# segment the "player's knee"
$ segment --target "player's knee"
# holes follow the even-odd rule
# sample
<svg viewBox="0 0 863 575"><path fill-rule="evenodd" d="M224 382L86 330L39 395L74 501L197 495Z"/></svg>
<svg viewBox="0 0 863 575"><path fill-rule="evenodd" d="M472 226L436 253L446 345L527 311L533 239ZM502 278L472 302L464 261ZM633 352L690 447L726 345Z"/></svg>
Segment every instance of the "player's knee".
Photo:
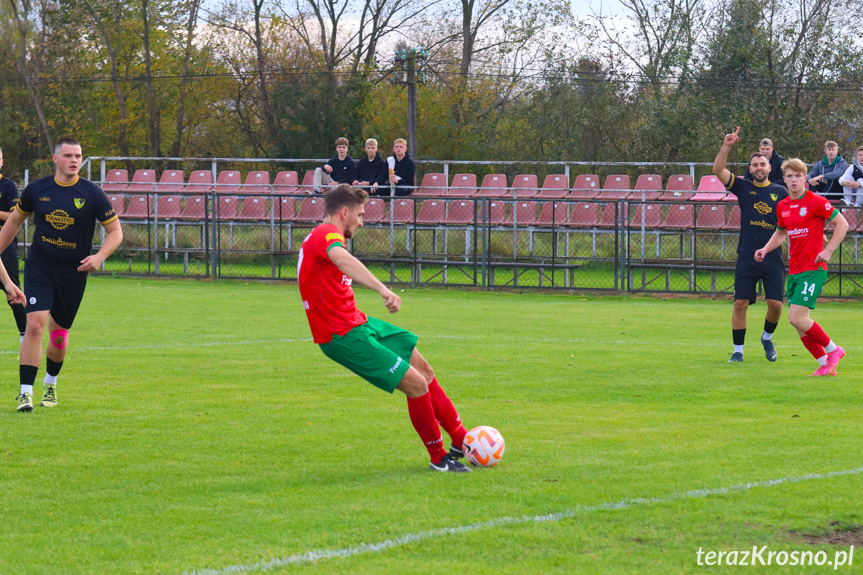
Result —
<svg viewBox="0 0 863 575"><path fill-rule="evenodd" d="M420 397L428 393L428 384L425 379L425 378L418 370L411 368L406 373L398 387L401 391L405 393L408 397L413 398Z"/></svg>
<svg viewBox="0 0 863 575"><path fill-rule="evenodd" d="M59 350L65 349L68 343L69 330L61 328L58 328L50 333L50 340L51 344Z"/></svg>

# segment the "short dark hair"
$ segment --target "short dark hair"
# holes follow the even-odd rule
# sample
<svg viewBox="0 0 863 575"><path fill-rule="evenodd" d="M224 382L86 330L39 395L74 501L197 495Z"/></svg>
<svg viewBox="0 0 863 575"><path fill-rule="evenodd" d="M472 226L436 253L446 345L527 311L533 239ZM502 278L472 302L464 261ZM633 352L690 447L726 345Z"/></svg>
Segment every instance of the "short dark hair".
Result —
<svg viewBox="0 0 863 575"><path fill-rule="evenodd" d="M337 213L341 208L346 207L352 208L355 206L365 204L368 199L368 192L362 189L343 183L327 191L324 198L325 204L325 208L327 215L332 215Z"/></svg>
<svg viewBox="0 0 863 575"><path fill-rule="evenodd" d="M769 158L764 154L760 152L757 152L752 154L750 158L749 163L751 166L752 160L756 157L762 157L769 162Z"/></svg>
<svg viewBox="0 0 863 575"><path fill-rule="evenodd" d="M72 145L80 147L80 143L75 139L71 137L64 137L56 142L54 151L56 152L61 146L65 144Z"/></svg>

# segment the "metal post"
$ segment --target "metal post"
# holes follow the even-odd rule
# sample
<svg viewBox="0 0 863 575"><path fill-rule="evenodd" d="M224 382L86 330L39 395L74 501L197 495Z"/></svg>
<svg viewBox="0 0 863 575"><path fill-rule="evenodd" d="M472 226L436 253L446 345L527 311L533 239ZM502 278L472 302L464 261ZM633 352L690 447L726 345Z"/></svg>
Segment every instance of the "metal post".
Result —
<svg viewBox="0 0 863 575"><path fill-rule="evenodd" d="M407 56L407 71L408 77L407 81L408 87L408 122L409 148L414 157L418 159L417 136L417 129L416 116L417 112L416 67L416 50L411 50Z"/></svg>

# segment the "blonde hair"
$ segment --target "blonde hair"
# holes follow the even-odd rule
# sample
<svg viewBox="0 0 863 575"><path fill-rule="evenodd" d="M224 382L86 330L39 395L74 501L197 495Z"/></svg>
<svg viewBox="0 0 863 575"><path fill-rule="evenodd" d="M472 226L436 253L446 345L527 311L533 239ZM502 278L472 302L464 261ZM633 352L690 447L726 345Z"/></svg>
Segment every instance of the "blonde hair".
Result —
<svg viewBox="0 0 863 575"><path fill-rule="evenodd" d="M855 151L855 154L860 152L863 151L863 145L860 146L859 145Z"/></svg>
<svg viewBox="0 0 863 575"><path fill-rule="evenodd" d="M365 146L373 145L377 148L378 144L377 140L373 138L366 139Z"/></svg>
<svg viewBox="0 0 863 575"><path fill-rule="evenodd" d="M838 149L838 145L836 142L832 141L826 141L824 145L825 150L826 149Z"/></svg>
<svg viewBox="0 0 863 575"><path fill-rule="evenodd" d="M407 148L407 142L406 140L402 138L399 138L394 141L394 145L399 144L405 145Z"/></svg>
<svg viewBox="0 0 863 575"><path fill-rule="evenodd" d="M782 164L781 169L783 174L788 170L798 173L807 174L807 167L805 163L801 160L797 158L794 158L787 160Z"/></svg>

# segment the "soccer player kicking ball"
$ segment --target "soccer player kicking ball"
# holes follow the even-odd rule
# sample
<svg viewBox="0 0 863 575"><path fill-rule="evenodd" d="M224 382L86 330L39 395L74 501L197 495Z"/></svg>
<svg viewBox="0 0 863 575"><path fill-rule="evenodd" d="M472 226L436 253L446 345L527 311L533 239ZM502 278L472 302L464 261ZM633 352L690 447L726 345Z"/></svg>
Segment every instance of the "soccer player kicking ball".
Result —
<svg viewBox="0 0 863 575"><path fill-rule="evenodd" d="M401 299L381 282L357 259L346 250L346 243L362 225L367 191L342 183L326 192L325 201L326 218L305 239L299 252L298 275L300 293L315 343L319 344L324 354L384 391L392 393L396 388L406 395L410 419L431 457L430 469L443 472L470 472L468 468L456 460L463 457L462 445L466 431L454 406L437 381L432 369L416 348L417 335L380 320L369 317L357 309L351 284L355 281L379 293L390 313L399 312ZM452 442L449 452L444 449L439 423L450 436Z"/></svg>
<svg viewBox="0 0 863 575"><path fill-rule="evenodd" d="M786 293L790 304L789 321L796 328L805 347L815 357L819 365L813 376L835 375L838 363L845 355L843 348L837 345L829 338L818 324L809 317L809 310L814 309L817 298L827 278L827 262L846 235L848 224L842 215L825 198L805 189L807 168L801 160L794 158L783 163L782 170L790 196L780 201L777 207L778 223L777 229L764 247L756 251L754 256L756 261L762 262L767 254L781 245L789 237L789 273L786 284ZM826 221L833 221L835 225L834 233L827 246L823 248L824 226Z"/></svg>

